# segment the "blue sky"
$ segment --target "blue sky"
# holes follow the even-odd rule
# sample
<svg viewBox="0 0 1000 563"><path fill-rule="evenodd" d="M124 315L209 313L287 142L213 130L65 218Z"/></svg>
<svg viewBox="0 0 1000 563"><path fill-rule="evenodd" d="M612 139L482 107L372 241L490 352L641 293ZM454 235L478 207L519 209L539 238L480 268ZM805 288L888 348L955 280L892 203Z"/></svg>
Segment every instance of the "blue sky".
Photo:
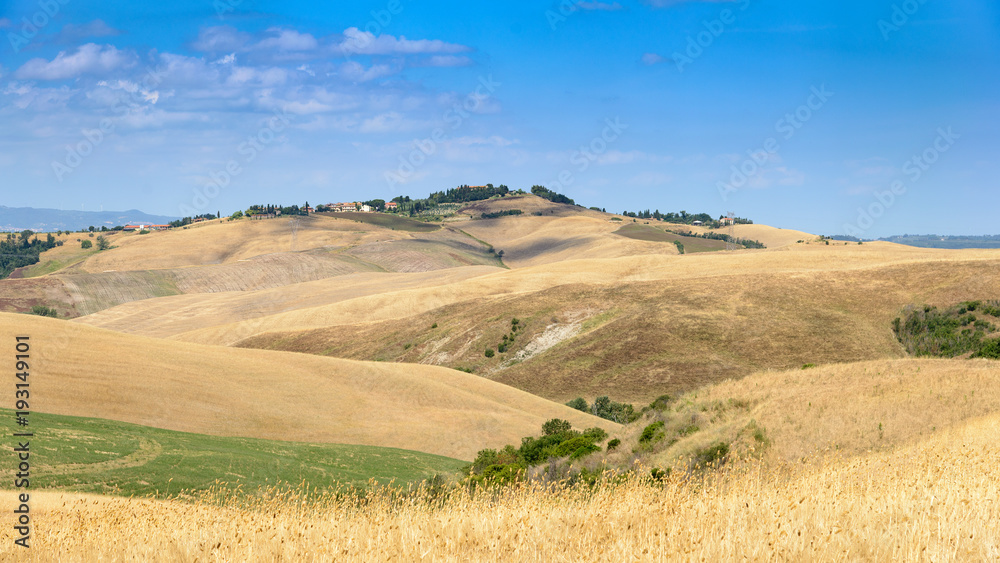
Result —
<svg viewBox="0 0 1000 563"><path fill-rule="evenodd" d="M487 3L387 0L346 4L236 0L148 3L76 0L0 1L0 205L92 210L137 208L150 213L230 212L258 202L293 203L418 196L462 184L545 185L592 207L738 214L762 223L814 232L872 237L906 233L997 234L1000 196L1000 6L996 2L924 0L811 3L773 0L703 1L666 0Z"/></svg>

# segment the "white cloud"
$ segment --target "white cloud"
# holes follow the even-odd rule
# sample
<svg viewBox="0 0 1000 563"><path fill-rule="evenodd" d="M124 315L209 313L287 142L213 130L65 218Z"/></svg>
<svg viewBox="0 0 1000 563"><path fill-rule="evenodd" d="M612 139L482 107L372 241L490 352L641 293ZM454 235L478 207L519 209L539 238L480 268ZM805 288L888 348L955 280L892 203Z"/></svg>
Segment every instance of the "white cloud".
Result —
<svg viewBox="0 0 1000 563"><path fill-rule="evenodd" d="M452 143L463 146L485 146L506 147L515 145L520 143L520 141L508 139L497 135L486 137L481 137L465 136L454 139Z"/></svg>
<svg viewBox="0 0 1000 563"><path fill-rule="evenodd" d="M659 172L648 171L646 172L641 172L631 177L627 182L627 185L639 187L660 187L671 183L673 179L672 176Z"/></svg>
<svg viewBox="0 0 1000 563"><path fill-rule="evenodd" d="M15 72L15 76L20 79L59 80L77 77L86 74L98 75L133 66L136 61L135 55L125 51L120 51L112 45L100 46L92 43L88 43L78 48L76 52L71 55L61 51L51 62L41 58L31 59Z"/></svg>
<svg viewBox="0 0 1000 563"><path fill-rule="evenodd" d="M336 53L347 55L355 54L374 55L405 54L431 54L468 52L470 48L462 45L454 44L438 40L410 40L402 36L398 38L390 35L382 35L376 36L368 31L362 31L355 27L344 30L344 40L333 48Z"/></svg>
<svg viewBox="0 0 1000 563"><path fill-rule="evenodd" d="M637 150L629 151L622 151L613 149L605 152L597 157L597 163L602 165L617 164L628 164L636 162L650 162L663 163L672 161L673 157L656 155Z"/></svg>
<svg viewBox="0 0 1000 563"><path fill-rule="evenodd" d="M90 22L78 25L71 23L64 26L54 39L56 42L67 43L76 43L88 38L117 36L122 34L122 32L109 26L102 19L97 19Z"/></svg>
<svg viewBox="0 0 1000 563"><path fill-rule="evenodd" d="M213 64L222 64L220 65L234 64L237 59L235 52L225 56L213 62Z"/></svg>
<svg viewBox="0 0 1000 563"><path fill-rule="evenodd" d="M372 67L366 68L359 63L352 61L341 66L341 74L346 78L354 82L365 82L383 77L392 74L397 71L385 64L373 65Z"/></svg>
<svg viewBox="0 0 1000 563"><path fill-rule="evenodd" d="M580 1L575 4L578 8L589 11L616 11L625 9L619 2L614 2L610 4L598 1Z"/></svg>
<svg viewBox="0 0 1000 563"><path fill-rule="evenodd" d="M234 52L244 51L252 39L249 33L241 32L230 26L214 26L216 27L203 28L199 33L199 35L192 45L193 49L203 52L211 53Z"/></svg>
<svg viewBox="0 0 1000 563"><path fill-rule="evenodd" d="M285 52L292 51L311 51L317 49L319 43L313 35L306 33L300 33L294 30L277 28L271 28L266 31L275 35L264 39L255 45L255 49L270 50L276 50Z"/></svg>
<svg viewBox="0 0 1000 563"><path fill-rule="evenodd" d="M464 56L444 55L436 55L426 59L426 66L437 67L452 67L469 66L473 64L473 61L469 58Z"/></svg>
<svg viewBox="0 0 1000 563"><path fill-rule="evenodd" d="M114 81L102 81L98 82L98 86L102 86L114 90L122 90L131 94L135 97L155 105L158 101L160 95L158 91L153 91L141 88L139 84L131 81L118 79Z"/></svg>
<svg viewBox="0 0 1000 563"><path fill-rule="evenodd" d="M645 0L645 3L655 8L662 8L687 3L723 3L744 2L748 2L748 0Z"/></svg>
<svg viewBox="0 0 1000 563"><path fill-rule="evenodd" d="M283 84L286 82L288 75L286 70L279 68L258 68L233 66L231 72L225 83L230 86L243 86L250 85L262 87L271 87Z"/></svg>
<svg viewBox="0 0 1000 563"><path fill-rule="evenodd" d="M377 133L392 132L400 130L403 124L403 116L397 112L387 112L364 120L358 130L363 133Z"/></svg>
<svg viewBox="0 0 1000 563"><path fill-rule="evenodd" d="M64 108L69 100L76 92L64 86L57 88L41 88L30 82L10 81L2 91L3 95L13 98L12 105L22 110L30 107L39 112L47 112Z"/></svg>
<svg viewBox="0 0 1000 563"><path fill-rule="evenodd" d="M649 65L654 65L667 62L671 60L658 54L652 52L643 54L641 60L644 64Z"/></svg>
<svg viewBox="0 0 1000 563"><path fill-rule="evenodd" d="M316 77L316 72L309 68L309 66L305 64L303 64L296 68L297 71L305 72L305 73L312 77Z"/></svg>
<svg viewBox="0 0 1000 563"><path fill-rule="evenodd" d="M169 53L161 53L160 58L161 66L157 69L164 74L163 82L178 85L186 85L203 87L218 83L221 76L221 69L217 66L210 66L204 59Z"/></svg>

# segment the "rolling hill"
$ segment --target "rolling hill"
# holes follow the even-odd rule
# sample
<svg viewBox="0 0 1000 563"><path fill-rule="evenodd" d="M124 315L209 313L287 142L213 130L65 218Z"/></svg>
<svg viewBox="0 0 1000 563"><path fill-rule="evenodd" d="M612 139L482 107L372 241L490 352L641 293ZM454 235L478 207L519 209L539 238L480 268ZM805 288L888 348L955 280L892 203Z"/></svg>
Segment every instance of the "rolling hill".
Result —
<svg viewBox="0 0 1000 563"><path fill-rule="evenodd" d="M147 234L129 233L106 234L113 248L105 252L81 251L75 240L83 235L69 235L64 246L42 254L42 262L16 273L0 294L0 310L20 312L43 302L68 317L87 315L125 303L173 295L255 291L363 272L424 272L466 266L503 266L487 245L455 229L437 229L432 232L415 232L340 218L313 216L280 218L266 221L212 221L185 228ZM408 220L398 219L404 227Z"/></svg>
<svg viewBox="0 0 1000 563"><path fill-rule="evenodd" d="M543 421L559 416L581 427L599 426L611 429L617 425L497 383L468 374L439 367L358 362L287 353L242 350L167 341L117 333L63 321L26 315L0 314L0 337L11 342L15 334L32 336L32 408L45 413L108 419L172 430L217 436L394 447L470 460L480 448L501 445L538 432Z"/></svg>

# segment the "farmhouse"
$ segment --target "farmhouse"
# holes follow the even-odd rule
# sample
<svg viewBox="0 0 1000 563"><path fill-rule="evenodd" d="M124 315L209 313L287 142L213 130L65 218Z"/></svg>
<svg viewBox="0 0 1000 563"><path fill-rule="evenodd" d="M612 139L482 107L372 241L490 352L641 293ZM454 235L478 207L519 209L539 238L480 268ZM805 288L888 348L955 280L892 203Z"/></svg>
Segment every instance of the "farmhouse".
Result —
<svg viewBox="0 0 1000 563"><path fill-rule="evenodd" d="M257 214L249 215L250 220L260 220L273 219L277 217L276 213L261 213Z"/></svg>
<svg viewBox="0 0 1000 563"><path fill-rule="evenodd" d="M139 224L137 225L127 225L123 227L123 231L139 231L146 230L155 231L164 230L170 228L170 225L149 225Z"/></svg>
<svg viewBox="0 0 1000 563"><path fill-rule="evenodd" d="M329 204L326 206L335 212L356 212L359 204L351 202L345 203Z"/></svg>
<svg viewBox="0 0 1000 563"><path fill-rule="evenodd" d="M389 202L385 204L385 208L387 211L392 210L398 210L398 204L399 203L390 201L391 202Z"/></svg>
<svg viewBox="0 0 1000 563"><path fill-rule="evenodd" d="M692 225L696 226L700 226L703 225L703 222L698 220L692 222Z"/></svg>

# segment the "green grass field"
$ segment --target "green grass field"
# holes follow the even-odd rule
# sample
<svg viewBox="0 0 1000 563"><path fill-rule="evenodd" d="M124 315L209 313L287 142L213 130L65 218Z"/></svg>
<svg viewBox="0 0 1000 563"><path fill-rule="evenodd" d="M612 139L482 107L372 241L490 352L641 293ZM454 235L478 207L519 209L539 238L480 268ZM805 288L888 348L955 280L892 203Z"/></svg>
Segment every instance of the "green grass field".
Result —
<svg viewBox="0 0 1000 563"><path fill-rule="evenodd" d="M727 244L723 241L686 236L666 232L660 228L650 225L634 223L621 226L614 234L637 240L656 242L671 242L679 241L684 245L685 253L707 252L725 250Z"/></svg>
<svg viewBox="0 0 1000 563"><path fill-rule="evenodd" d="M410 232L432 232L440 229L440 225L414 220L409 218L387 213L335 212L321 213L319 215L340 219L346 219L396 230Z"/></svg>
<svg viewBox="0 0 1000 563"><path fill-rule="evenodd" d="M305 482L320 489L340 484L363 486L373 477L378 483L419 481L437 474L453 473L466 463L455 459L406 450L365 446L316 444L237 438L226 438L164 430L109 420L31 413L29 429L36 434L31 440L31 489L53 489L127 496L171 496L186 491L205 491L218 481L253 491L259 486L287 483L297 484ZM14 463L7 463L0 468L4 482L13 483ZM12 426L14 416L13 411L0 408L0 416Z"/></svg>

